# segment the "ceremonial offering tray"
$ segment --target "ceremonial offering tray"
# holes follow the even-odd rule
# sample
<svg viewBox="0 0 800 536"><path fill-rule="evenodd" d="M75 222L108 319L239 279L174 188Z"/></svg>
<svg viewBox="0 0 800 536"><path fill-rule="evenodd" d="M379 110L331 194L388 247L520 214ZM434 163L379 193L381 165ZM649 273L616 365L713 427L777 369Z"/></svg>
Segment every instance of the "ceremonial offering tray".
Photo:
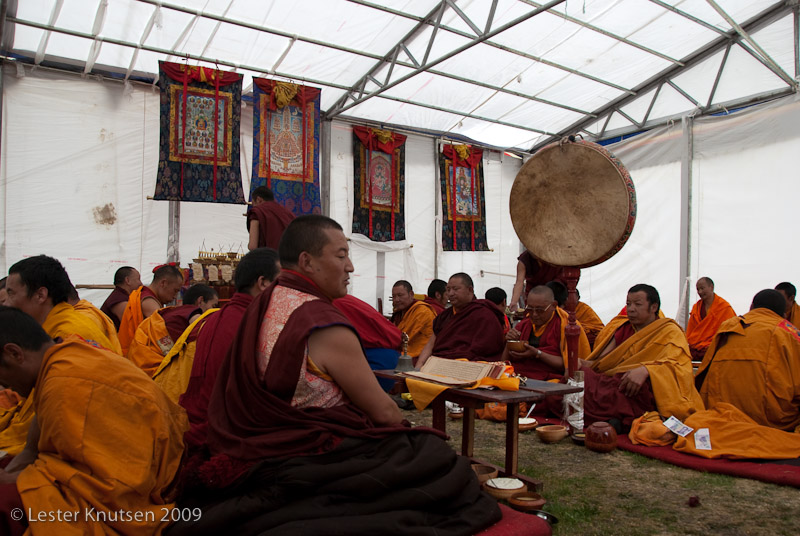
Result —
<svg viewBox="0 0 800 536"><path fill-rule="evenodd" d="M617 436L616 432L612 426L605 422L595 422L584 430L586 438L585 441L586 447L594 451L604 453L613 451L617 445Z"/></svg>
<svg viewBox="0 0 800 536"><path fill-rule="evenodd" d="M480 464L472 464L471 466L473 470L476 474L480 483L482 484L488 480L496 478L498 475L498 470L491 466Z"/></svg>
<svg viewBox="0 0 800 536"><path fill-rule="evenodd" d="M565 438L568 434L566 427L562 425L547 425L543 426L540 426L535 430L540 440L544 443L555 443Z"/></svg>
<svg viewBox="0 0 800 536"><path fill-rule="evenodd" d="M508 499L515 494L526 490L526 486L523 481L515 478L494 478L486 481L483 485L485 491L498 500L504 499Z"/></svg>
<svg viewBox="0 0 800 536"><path fill-rule="evenodd" d="M525 350L525 342L518 340L507 340L506 344L509 350L517 352L521 352Z"/></svg>
<svg viewBox="0 0 800 536"><path fill-rule="evenodd" d="M533 418L519 418L519 431L525 431L533 429L538 426L538 421Z"/></svg>
<svg viewBox="0 0 800 536"><path fill-rule="evenodd" d="M539 510L546 503L546 499L537 493L525 491L527 492L514 493L508 500L509 503L514 509L526 512L534 510Z"/></svg>

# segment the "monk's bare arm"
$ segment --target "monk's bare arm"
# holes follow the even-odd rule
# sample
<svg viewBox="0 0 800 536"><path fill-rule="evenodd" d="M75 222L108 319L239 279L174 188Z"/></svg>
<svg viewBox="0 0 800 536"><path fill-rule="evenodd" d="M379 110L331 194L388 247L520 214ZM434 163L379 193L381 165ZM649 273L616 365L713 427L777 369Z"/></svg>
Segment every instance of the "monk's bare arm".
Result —
<svg viewBox="0 0 800 536"><path fill-rule="evenodd" d="M157 311L161 308L161 305L156 299L149 297L142 299L141 304L143 318L147 318Z"/></svg>
<svg viewBox="0 0 800 536"><path fill-rule="evenodd" d="M29 428L25 446L21 452L9 463L5 470L8 473L18 474L23 469L35 461L38 455L38 446L40 435L40 428L38 424L38 420L35 414Z"/></svg>
<svg viewBox="0 0 800 536"><path fill-rule="evenodd" d="M112 312L117 318L121 320L128 303L127 301L123 301L125 302L120 302L111 307Z"/></svg>
<svg viewBox="0 0 800 536"><path fill-rule="evenodd" d="M420 369L432 354L435 343L436 337L433 333L418 357L415 367Z"/></svg>
<svg viewBox="0 0 800 536"><path fill-rule="evenodd" d="M331 376L355 405L367 414L371 421L377 425L399 425L403 417L394 401L383 391L369 366L357 337L350 329L342 326L335 326L315 331L309 338L308 345L310 358L321 370Z"/></svg>
<svg viewBox="0 0 800 536"><path fill-rule="evenodd" d="M512 295L509 305L510 311L516 311L518 308L519 300L523 291L525 279L525 266L519 261L517 262L516 280L513 288Z"/></svg>
<svg viewBox="0 0 800 536"><path fill-rule="evenodd" d="M255 219L250 221L249 232L249 236L248 249L253 250L258 248L259 234L259 222Z"/></svg>

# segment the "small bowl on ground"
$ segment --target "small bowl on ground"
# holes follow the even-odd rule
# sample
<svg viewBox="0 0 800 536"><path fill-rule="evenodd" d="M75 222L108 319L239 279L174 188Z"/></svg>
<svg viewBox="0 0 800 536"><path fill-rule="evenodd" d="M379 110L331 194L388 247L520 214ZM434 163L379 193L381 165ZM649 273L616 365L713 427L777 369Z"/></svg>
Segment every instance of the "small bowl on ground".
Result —
<svg viewBox="0 0 800 536"><path fill-rule="evenodd" d="M558 523L558 518L552 514L548 512L541 510L533 510L526 512L532 515L536 515L536 516L541 518L548 522L548 524L552 527Z"/></svg>
<svg viewBox="0 0 800 536"><path fill-rule="evenodd" d="M576 432L570 435L573 442L580 445L584 445L585 441L585 433L581 432Z"/></svg>
<svg viewBox="0 0 800 536"><path fill-rule="evenodd" d="M482 484L485 482L498 476L498 470L495 468L487 465L479 464L472 464L471 466L473 470L476 474L480 483Z"/></svg>
<svg viewBox="0 0 800 536"><path fill-rule="evenodd" d="M538 425L538 421L533 418L519 418L518 425L519 431L525 431L535 429Z"/></svg>
<svg viewBox="0 0 800 536"><path fill-rule="evenodd" d="M539 426L536 430L536 432L542 442L547 443L555 443L565 438L568 434L566 427L562 425L546 425L544 426Z"/></svg>
<svg viewBox="0 0 800 536"><path fill-rule="evenodd" d="M509 340L505 342L507 347L510 351L521 352L525 351L525 342L518 340Z"/></svg>
<svg viewBox="0 0 800 536"><path fill-rule="evenodd" d="M499 500L506 500L517 493L526 491L527 488L524 482L518 479L512 478L494 478L488 480L482 484L483 489L491 496Z"/></svg>
<svg viewBox="0 0 800 536"><path fill-rule="evenodd" d="M508 500L509 504L515 509L521 511L526 512L534 510L539 510L546 503L546 499L539 494L527 491L513 494Z"/></svg>

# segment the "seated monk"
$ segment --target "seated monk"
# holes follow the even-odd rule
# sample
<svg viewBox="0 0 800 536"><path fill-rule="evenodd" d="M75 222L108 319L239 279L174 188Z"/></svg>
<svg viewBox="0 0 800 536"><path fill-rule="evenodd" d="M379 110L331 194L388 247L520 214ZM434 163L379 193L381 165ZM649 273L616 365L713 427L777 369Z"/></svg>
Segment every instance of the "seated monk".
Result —
<svg viewBox="0 0 800 536"><path fill-rule="evenodd" d="M0 305L5 305L5 302L7 298L6 283L7 277L3 277L0 281Z"/></svg>
<svg viewBox="0 0 800 536"><path fill-rule="evenodd" d="M123 355L128 355L128 349L135 336L139 324L154 313L176 298L183 284L183 275L180 269L170 264L166 264L156 267L153 271L153 280L150 285L139 287L130 293L126 307L122 316L118 335L122 347Z"/></svg>
<svg viewBox="0 0 800 536"><path fill-rule="evenodd" d="M788 282L783 282L775 286L775 289L782 293L786 301L786 309L783 317L796 326L800 325L800 306L796 302L796 289L794 285Z"/></svg>
<svg viewBox="0 0 800 536"><path fill-rule="evenodd" d="M220 371L209 405L208 455L188 460L183 480L185 493L180 506L203 508L198 520L180 521L171 528L170 536L213 534L221 530L231 534L329 534L335 525L336 532L370 536L391 530L392 534L475 534L501 517L496 503L481 492L468 460L459 456L432 429L410 428L390 397L383 392L367 364L357 333L330 300L346 296L349 274L354 270L348 255L348 242L338 223L319 214L296 217L286 230L279 248L282 271L275 283L259 296L246 311L236 338Z"/></svg>
<svg viewBox="0 0 800 536"><path fill-rule="evenodd" d="M692 366L687 342L682 329L672 319L658 318L660 298L656 289L649 285L639 284L629 289L626 306L627 316L616 316L599 334L592 352L583 364L584 376L584 418L587 425L597 421L620 420L624 429L628 429L634 419L649 411L656 410L664 419L674 415L677 419L684 419L693 412L703 409L702 401L694 386Z"/></svg>
<svg viewBox="0 0 800 536"><path fill-rule="evenodd" d="M152 377L161 364L164 358L184 332L200 315L213 308L217 307L219 299L216 291L207 285L201 284L195 284L184 293L184 305L168 307L160 309L142 321L138 327L134 338L129 347L127 357L136 365Z"/></svg>
<svg viewBox="0 0 800 536"><path fill-rule="evenodd" d="M106 337L112 346L109 349L120 355L122 353L115 326L111 319L104 313L90 302L84 299L80 299L77 290L73 287L68 297L68 303L73 306L76 312L84 315L98 326Z"/></svg>
<svg viewBox="0 0 800 536"><path fill-rule="evenodd" d="M600 318L592 308L587 303L580 301L580 292L576 289L578 300L575 312L576 319L581 325L592 348L599 332L604 328L604 324Z"/></svg>
<svg viewBox="0 0 800 536"><path fill-rule="evenodd" d="M797 328L783 317L785 310L785 300L778 290L762 290L754 296L749 313L724 321L713 340L697 373L695 382L706 407L710 409L721 403L728 403L738 408L758 424L792 432L800 425L800 340Z"/></svg>
<svg viewBox="0 0 800 536"><path fill-rule="evenodd" d="M492 287L485 292L485 299L494 304L503 316L504 327L503 330L504 336L511 328L511 326L507 314L506 316L507 304L507 294L502 288L496 287Z"/></svg>
<svg viewBox="0 0 800 536"><path fill-rule="evenodd" d="M128 297L131 292L142 286L140 274L134 267L126 266L118 269L114 276L114 282L115 288L102 305L100 310L108 316L112 321L117 331L119 331L121 319L128 302Z"/></svg>
<svg viewBox="0 0 800 536"><path fill-rule="evenodd" d="M400 280L392 286L392 296L393 312L391 320L401 332L406 333L408 337L408 355L414 358L418 357L433 333L433 322L438 313L430 304L424 301L415 300L412 286L408 281Z"/></svg>
<svg viewBox="0 0 800 536"><path fill-rule="evenodd" d="M252 207L247 213L247 226L249 234L248 248L252 250L262 247L277 249L281 237L288 224L294 219L294 215L282 205L275 201L273 192L265 186L259 186L252 193Z"/></svg>
<svg viewBox="0 0 800 536"><path fill-rule="evenodd" d="M35 457L26 465L0 471L0 526L5 534L155 534L167 527L174 504L169 494L179 469L183 453L182 435L187 427L185 414L178 406L169 402L159 388L124 358L73 336L54 342L33 318L15 309L0 306L0 383L7 384L33 401L40 432Z"/></svg>
<svg viewBox="0 0 800 536"><path fill-rule="evenodd" d="M188 384L184 394L180 396L179 401L186 411L189 418L190 429L185 435L184 439L190 451L198 449L205 443L208 425L208 404L220 368L233 342L245 311L252 301L266 289L278 275L280 268L277 251L267 248L258 248L247 253L239 262L235 270L234 277L236 291L229 301L222 309L208 317L201 332L197 336L194 359Z"/></svg>
<svg viewBox="0 0 800 536"><path fill-rule="evenodd" d="M437 315L444 311L447 305L446 290L447 283L445 281L438 279L433 279L429 285L427 292L427 296L423 301L432 307L434 311Z"/></svg>
<svg viewBox="0 0 800 536"><path fill-rule="evenodd" d="M529 378L539 380L563 379L568 366L568 351L565 329L568 324L568 317L566 312L558 306L551 288L541 285L533 288L528 294L526 312L529 315L506 334L506 340L519 340L525 342L525 350L520 352L510 350L507 346L503 352L502 361L511 360L515 372ZM582 329L578 341L578 358L586 358L590 352L589 343Z"/></svg>
<svg viewBox="0 0 800 536"><path fill-rule="evenodd" d="M686 330L686 335L693 361L702 361L704 355L713 338L723 321L736 316L735 312L727 301L715 294L713 281L707 277L701 277L696 284L697 293L700 298L692 307Z"/></svg>
<svg viewBox="0 0 800 536"><path fill-rule="evenodd" d="M444 358L495 361L501 357L504 346L502 313L489 301L475 299L473 282L470 276L464 273L458 273L451 276L447 284L447 298L453 306L437 316L433 325L433 334L418 358L417 367L422 367L431 355Z"/></svg>

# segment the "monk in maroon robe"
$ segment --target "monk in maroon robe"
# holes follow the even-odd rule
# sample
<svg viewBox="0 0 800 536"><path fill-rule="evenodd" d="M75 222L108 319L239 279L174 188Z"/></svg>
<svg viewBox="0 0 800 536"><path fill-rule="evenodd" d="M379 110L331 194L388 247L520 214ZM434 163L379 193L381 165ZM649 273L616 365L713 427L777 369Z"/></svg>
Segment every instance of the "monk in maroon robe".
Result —
<svg viewBox="0 0 800 536"><path fill-rule="evenodd" d="M446 292L446 282L439 279L433 279L428 288L427 295L423 301L431 306L437 315L444 311L447 303Z"/></svg>
<svg viewBox="0 0 800 536"><path fill-rule="evenodd" d="M510 304L510 309L512 312L518 309L520 298L527 295L534 286L544 285L552 281L557 281L565 285L567 285L563 275L564 267L553 265L537 258L526 249L518 258L515 283L513 289ZM579 271L578 279L581 276Z"/></svg>
<svg viewBox="0 0 800 536"><path fill-rule="evenodd" d="M282 235L287 226L295 218L292 213L274 200L274 195L269 188L262 186L254 190L252 196L252 207L247 214L247 227L249 234L249 249L253 250L262 247L277 249Z"/></svg>
<svg viewBox="0 0 800 536"><path fill-rule="evenodd" d="M130 293L134 290L142 286L140 274L135 268L127 266L118 269L115 274L114 279L115 288L105 301L100 309L104 313L111 319L114 324L117 331L119 331L121 319L127 304Z"/></svg>
<svg viewBox="0 0 800 536"><path fill-rule="evenodd" d="M433 334L417 360L417 367L421 367L431 355L444 358L494 361L500 358L504 349L503 316L491 301L475 299L473 282L470 276L464 273L458 273L451 276L447 284L447 297L453 307L439 314L435 319L433 325Z"/></svg>
<svg viewBox="0 0 800 536"><path fill-rule="evenodd" d="M208 424L208 403L220 368L233 342L246 309L255 297L268 287L277 276L280 269L277 252L268 248L258 248L245 255L237 265L234 278L237 291L222 309L208 317L197 339L191 374L187 389L178 402L186 410L190 423L190 430L185 433L184 441L190 450L198 449L205 443Z"/></svg>

